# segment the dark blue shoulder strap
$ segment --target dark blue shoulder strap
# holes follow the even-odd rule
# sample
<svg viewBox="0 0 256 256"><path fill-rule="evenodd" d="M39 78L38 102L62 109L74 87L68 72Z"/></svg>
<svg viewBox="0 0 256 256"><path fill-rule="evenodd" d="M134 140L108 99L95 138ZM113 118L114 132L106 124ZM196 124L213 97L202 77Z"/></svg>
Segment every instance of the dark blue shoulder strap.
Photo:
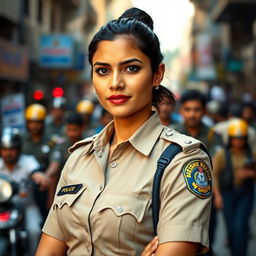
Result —
<svg viewBox="0 0 256 256"><path fill-rule="evenodd" d="M157 169L154 176L152 194L152 208L153 222L154 232L156 236L157 230L157 226L159 218L160 202L160 188L161 180L164 170L166 167L178 153L182 152L182 147L175 143L172 143L166 148L159 158L157 162Z"/></svg>

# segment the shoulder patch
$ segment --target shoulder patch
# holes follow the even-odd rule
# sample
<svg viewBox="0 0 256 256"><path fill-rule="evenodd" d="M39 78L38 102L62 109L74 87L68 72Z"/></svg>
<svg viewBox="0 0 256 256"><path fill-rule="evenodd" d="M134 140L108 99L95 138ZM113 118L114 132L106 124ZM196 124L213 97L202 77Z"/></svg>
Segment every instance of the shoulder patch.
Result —
<svg viewBox="0 0 256 256"><path fill-rule="evenodd" d="M207 164L207 163L202 160L192 160L188 162L183 166L182 171L187 187L188 190L193 194L202 199L205 199L210 197L212 193L212 178L210 169Z"/></svg>
<svg viewBox="0 0 256 256"><path fill-rule="evenodd" d="M162 138L171 142L173 142L181 146L183 151L185 153L193 149L201 147L200 146L201 142L198 140L192 137L182 134L175 130L167 127L166 126L161 135Z"/></svg>
<svg viewBox="0 0 256 256"><path fill-rule="evenodd" d="M61 188L57 194L57 196L61 196L67 194L75 194L82 188L83 184L73 184L75 185L70 185L61 187Z"/></svg>

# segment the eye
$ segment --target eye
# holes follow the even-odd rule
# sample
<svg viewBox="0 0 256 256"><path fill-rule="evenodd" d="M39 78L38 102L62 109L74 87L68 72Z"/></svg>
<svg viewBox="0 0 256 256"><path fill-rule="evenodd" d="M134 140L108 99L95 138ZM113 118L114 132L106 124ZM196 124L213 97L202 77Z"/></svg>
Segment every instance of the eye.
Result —
<svg viewBox="0 0 256 256"><path fill-rule="evenodd" d="M94 71L98 74L101 75L105 75L109 73L110 71L106 68L98 68Z"/></svg>
<svg viewBox="0 0 256 256"><path fill-rule="evenodd" d="M136 65L132 65L127 67L126 66L125 71L132 73L135 73L139 71L140 69L140 67Z"/></svg>

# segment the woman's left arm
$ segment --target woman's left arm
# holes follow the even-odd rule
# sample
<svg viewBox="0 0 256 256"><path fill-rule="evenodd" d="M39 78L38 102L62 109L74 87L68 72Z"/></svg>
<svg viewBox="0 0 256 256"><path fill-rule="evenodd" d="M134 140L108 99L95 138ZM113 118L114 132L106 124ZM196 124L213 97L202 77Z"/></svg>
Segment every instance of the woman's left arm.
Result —
<svg viewBox="0 0 256 256"><path fill-rule="evenodd" d="M186 242L165 242L167 243L160 244L157 249L155 255L156 256L164 256L162 255L169 256L178 256L176 255L183 256L195 256L198 249L199 245L198 243Z"/></svg>
<svg viewBox="0 0 256 256"><path fill-rule="evenodd" d="M158 243L158 237L155 237L145 248L141 255L142 256L157 256L161 255L172 256L180 255L181 256L192 256L196 255L196 252L198 248L199 244L195 243L187 242L170 242L164 243L160 245Z"/></svg>

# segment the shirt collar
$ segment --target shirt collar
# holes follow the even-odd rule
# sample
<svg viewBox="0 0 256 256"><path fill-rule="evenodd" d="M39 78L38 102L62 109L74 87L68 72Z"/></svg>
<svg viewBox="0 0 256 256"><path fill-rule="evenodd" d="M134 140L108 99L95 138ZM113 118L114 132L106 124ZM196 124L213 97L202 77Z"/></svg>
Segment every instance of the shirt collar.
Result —
<svg viewBox="0 0 256 256"><path fill-rule="evenodd" d="M150 153L154 145L161 133L163 129L163 125L161 123L158 115L155 111L151 116L128 140L133 147L140 152L146 156L148 156ZM90 150L94 150L97 151L102 149L110 140L113 135L114 131L114 124L112 120L98 135L95 139L93 144L94 144L92 149Z"/></svg>

